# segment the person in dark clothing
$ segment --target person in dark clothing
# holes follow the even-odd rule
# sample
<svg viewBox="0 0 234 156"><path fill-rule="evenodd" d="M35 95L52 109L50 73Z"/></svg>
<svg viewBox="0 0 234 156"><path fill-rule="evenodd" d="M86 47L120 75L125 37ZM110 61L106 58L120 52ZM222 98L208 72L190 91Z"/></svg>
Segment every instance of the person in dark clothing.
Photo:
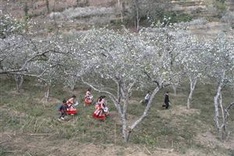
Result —
<svg viewBox="0 0 234 156"><path fill-rule="evenodd" d="M64 120L64 118L67 114L67 107L68 109L66 102L68 102L64 99L62 104L59 108L60 114L59 120L60 119Z"/></svg>
<svg viewBox="0 0 234 156"><path fill-rule="evenodd" d="M169 98L169 94L168 90L165 94L164 99L164 105L161 107L165 107L167 110L169 108L169 104L170 102Z"/></svg>

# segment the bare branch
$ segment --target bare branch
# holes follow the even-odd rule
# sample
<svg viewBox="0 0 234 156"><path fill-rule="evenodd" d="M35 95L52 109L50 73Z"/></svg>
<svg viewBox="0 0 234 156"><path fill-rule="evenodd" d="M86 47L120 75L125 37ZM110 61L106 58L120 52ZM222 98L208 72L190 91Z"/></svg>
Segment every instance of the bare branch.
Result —
<svg viewBox="0 0 234 156"><path fill-rule="evenodd" d="M81 79L83 83L88 85L89 86L93 89L99 92L105 93L108 94L111 99L116 103L117 103L117 98L111 93L105 90L101 90L95 87L93 87L95 86L87 82L82 78L84 77L81 77Z"/></svg>
<svg viewBox="0 0 234 156"><path fill-rule="evenodd" d="M229 112L231 108L234 108L234 102L233 102L230 104L229 105L225 110L225 118L227 121L228 115L229 117Z"/></svg>
<svg viewBox="0 0 234 156"><path fill-rule="evenodd" d="M132 130L140 123L141 123L141 122L147 115L151 107L152 103L152 101L154 97L160 89L159 87L156 87L153 91L149 101L143 113L139 118L139 119L134 122L130 127L131 131Z"/></svg>
<svg viewBox="0 0 234 156"><path fill-rule="evenodd" d="M15 73L27 71L26 69L21 69L23 70L20 69L16 69L14 70L0 71L0 74L15 74Z"/></svg>

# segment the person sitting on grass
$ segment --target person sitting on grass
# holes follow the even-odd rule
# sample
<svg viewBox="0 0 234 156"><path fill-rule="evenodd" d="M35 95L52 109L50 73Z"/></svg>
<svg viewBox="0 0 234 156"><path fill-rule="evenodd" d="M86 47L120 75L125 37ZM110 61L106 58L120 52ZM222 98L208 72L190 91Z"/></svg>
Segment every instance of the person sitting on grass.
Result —
<svg viewBox="0 0 234 156"><path fill-rule="evenodd" d="M101 105L102 103L104 113L106 117L109 116L109 110L107 106L107 103L105 97L107 96L102 96Z"/></svg>
<svg viewBox="0 0 234 156"><path fill-rule="evenodd" d="M76 96L74 95L69 99L68 99L66 103L68 107L67 108L67 114L70 115L76 115L78 111L75 107L76 105L77 107L79 103L78 102L77 100L76 102Z"/></svg>
<svg viewBox="0 0 234 156"><path fill-rule="evenodd" d="M75 95L71 95L73 96L67 100L66 103L68 107L69 108L73 106L79 105L78 104L78 102L76 102L76 96Z"/></svg>
<svg viewBox="0 0 234 156"><path fill-rule="evenodd" d="M109 117L109 111L107 106L106 108L105 100L105 96L100 96L98 99L98 100L95 106L95 110L93 114L93 117L100 120L105 120L108 115Z"/></svg>
<svg viewBox="0 0 234 156"><path fill-rule="evenodd" d="M65 120L64 119L67 114L67 107L66 100L64 99L61 106L59 108L60 114L59 119Z"/></svg>

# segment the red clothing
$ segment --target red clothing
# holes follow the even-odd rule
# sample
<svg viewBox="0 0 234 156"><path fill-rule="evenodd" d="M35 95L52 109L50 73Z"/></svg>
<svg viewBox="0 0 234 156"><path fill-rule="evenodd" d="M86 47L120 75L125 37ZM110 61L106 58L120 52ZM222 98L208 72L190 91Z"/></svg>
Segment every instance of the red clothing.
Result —
<svg viewBox="0 0 234 156"><path fill-rule="evenodd" d="M79 111L75 108L71 106L70 108L67 108L67 114L70 115L76 115L78 112Z"/></svg>
<svg viewBox="0 0 234 156"><path fill-rule="evenodd" d="M102 104L100 103L98 104L97 104L96 108L98 108L94 111L93 116L94 118L102 120L105 120L106 117L103 109L104 108Z"/></svg>
<svg viewBox="0 0 234 156"><path fill-rule="evenodd" d="M76 98L72 97L71 98L67 100L66 105L67 103L67 114L72 115L78 114L77 113L77 109L72 106L75 104L75 99Z"/></svg>
<svg viewBox="0 0 234 156"><path fill-rule="evenodd" d="M86 105L90 105L92 103L92 99L87 98L86 97L84 101Z"/></svg>
<svg viewBox="0 0 234 156"><path fill-rule="evenodd" d="M107 115L109 115L109 112L107 111L106 113L105 110L109 110L107 108L105 105L105 99L102 99L102 100L98 102L95 106L95 110L96 109L93 114L93 117L97 119L104 120L105 120Z"/></svg>

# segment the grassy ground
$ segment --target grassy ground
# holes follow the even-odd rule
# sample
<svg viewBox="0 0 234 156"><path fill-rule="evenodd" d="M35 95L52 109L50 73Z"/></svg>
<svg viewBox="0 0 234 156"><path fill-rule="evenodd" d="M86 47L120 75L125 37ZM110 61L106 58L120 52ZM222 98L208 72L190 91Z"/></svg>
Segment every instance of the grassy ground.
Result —
<svg viewBox="0 0 234 156"><path fill-rule="evenodd" d="M118 115L112 103L108 99L108 105L111 111L111 116L104 122L97 121L92 118L92 114L94 110L94 106L84 107L82 99L88 86L79 85L74 91L68 91L56 85L52 90L51 98L49 102L44 102L43 98L44 92L44 88L34 82L27 80L24 85L22 92L20 93L15 92L14 82L6 78L1 78L0 86L0 155L19 155L32 156L65 155L95 155L100 152L104 155L117 155L121 156L130 155L158 155L173 156L184 155L188 156L199 155L234 155L234 143L231 139L233 134L230 135L230 139L225 142L221 142L217 139L215 129L213 123L213 114L214 110L212 101L215 93L213 85L204 85L200 84L195 92L191 110L187 110L185 106L186 97L188 93L188 87L185 85L179 88L177 95L170 94L172 105L168 111L161 108L163 101L164 89L155 97L153 105L148 117L132 132L129 144L124 144L121 135L121 127ZM74 93L79 99L80 105L78 106L79 112L77 116L68 116L64 122L58 121L58 107L63 98L67 98ZM128 117L129 121L134 121L141 113L145 106L138 103L144 95L144 93L139 92L133 94L130 103ZM228 97L224 100L224 104L234 99L230 89L226 87L223 97ZM233 115L230 119L230 127L233 132L233 119ZM96 98L100 95L94 92L94 97Z"/></svg>

